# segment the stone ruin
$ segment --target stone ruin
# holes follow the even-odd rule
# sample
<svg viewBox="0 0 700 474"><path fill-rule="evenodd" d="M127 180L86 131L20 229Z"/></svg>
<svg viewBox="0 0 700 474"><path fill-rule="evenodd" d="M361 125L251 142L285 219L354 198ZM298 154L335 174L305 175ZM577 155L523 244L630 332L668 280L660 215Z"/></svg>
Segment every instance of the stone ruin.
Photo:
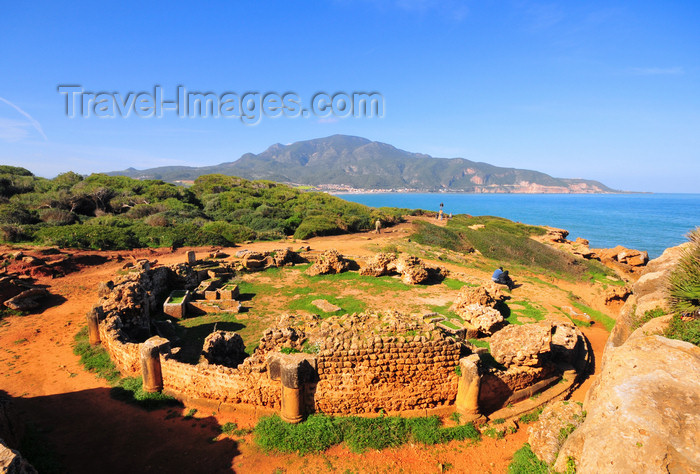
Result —
<svg viewBox="0 0 700 474"><path fill-rule="evenodd" d="M388 311L346 315L324 319L314 316L282 316L276 324L264 331L258 347L248 357L240 335L218 330L207 336L199 363L187 363L180 359L177 340L154 324L153 316L159 311L158 301L175 287L192 294L209 281L233 273L230 264L202 265L197 261L193 264L141 268L99 287L100 300L87 317L91 344L102 343L123 375L144 377L144 388L163 391L180 399L214 402L221 406L249 406L264 410L279 410L285 420L296 422L308 413L353 414L422 412L444 414L456 410L474 419L486 414L501 414L507 405L545 389L559 396L572 388L576 375L586 372L589 355L587 342L578 329L565 323L551 322L520 326L508 326L497 331L492 324L491 354L468 344L462 335L447 331L434 318ZM472 305L493 310L504 298L496 288L463 288L456 303L463 315L473 310ZM325 252L317 260L318 268L344 268L343 257L336 252ZM221 301L209 295L221 295L225 287L204 290L205 301ZM398 259L406 265L396 265L396 271L420 265L411 258ZM554 384L563 377L569 381L565 384ZM392 260L378 256L375 262Z"/></svg>
<svg viewBox="0 0 700 474"><path fill-rule="evenodd" d="M400 275L403 282L409 284L422 284L431 281L440 281L447 277L448 272L445 268L428 266L416 256L402 255L398 256L390 253L378 253L366 263L367 264L358 271L362 275L371 276Z"/></svg>

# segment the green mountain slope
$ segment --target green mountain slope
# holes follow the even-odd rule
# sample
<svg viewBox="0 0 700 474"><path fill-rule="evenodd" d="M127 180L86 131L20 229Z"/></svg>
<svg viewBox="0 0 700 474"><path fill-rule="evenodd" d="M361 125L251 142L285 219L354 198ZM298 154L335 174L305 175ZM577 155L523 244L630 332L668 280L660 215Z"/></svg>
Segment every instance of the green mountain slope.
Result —
<svg viewBox="0 0 700 474"><path fill-rule="evenodd" d="M288 145L275 144L260 154L246 153L236 161L213 166L199 167L162 167L143 170L130 169L109 174L126 176L143 179L161 179L167 181L192 180L201 175L216 173L242 177L248 179L260 179L338 189L345 187L361 189L378 189L467 192L567 192L589 193L616 192L599 182L590 180L555 178L544 173L524 169L504 168L460 158L434 158L428 155L408 152L384 143L371 141L364 138L344 135L334 135L329 137L298 142Z"/></svg>

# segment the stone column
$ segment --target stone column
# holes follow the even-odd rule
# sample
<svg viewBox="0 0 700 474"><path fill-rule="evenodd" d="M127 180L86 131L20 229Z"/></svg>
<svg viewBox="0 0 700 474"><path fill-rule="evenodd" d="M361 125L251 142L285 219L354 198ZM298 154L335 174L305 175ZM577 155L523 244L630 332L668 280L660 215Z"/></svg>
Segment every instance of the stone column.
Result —
<svg viewBox="0 0 700 474"><path fill-rule="evenodd" d="M280 415L283 420L292 423L297 423L303 420L306 413L305 395L306 384L312 381L315 371L316 359L306 354L291 354L287 355L278 353L271 356L268 360L268 368L271 379L281 381L281 410Z"/></svg>
<svg viewBox="0 0 700 474"><path fill-rule="evenodd" d="M458 384L458 391L455 405L456 411L466 416L469 421L480 417L478 401L480 387L479 364L479 357L476 353L459 360L459 364L461 375Z"/></svg>
<svg viewBox="0 0 700 474"><path fill-rule="evenodd" d="M88 332L89 340L90 345L96 345L101 343L101 339L99 331L99 320L103 313L101 306L95 306L92 310L88 312L86 316L88 328Z"/></svg>
<svg viewBox="0 0 700 474"><path fill-rule="evenodd" d="M197 264L196 263L196 256L194 251L188 251L186 255L187 255L187 263L191 265Z"/></svg>
<svg viewBox="0 0 700 474"><path fill-rule="evenodd" d="M140 355L142 371L143 387L144 392L154 393L163 390L163 381L161 368L160 353L169 351L169 341L159 336L155 336L144 342L141 348Z"/></svg>

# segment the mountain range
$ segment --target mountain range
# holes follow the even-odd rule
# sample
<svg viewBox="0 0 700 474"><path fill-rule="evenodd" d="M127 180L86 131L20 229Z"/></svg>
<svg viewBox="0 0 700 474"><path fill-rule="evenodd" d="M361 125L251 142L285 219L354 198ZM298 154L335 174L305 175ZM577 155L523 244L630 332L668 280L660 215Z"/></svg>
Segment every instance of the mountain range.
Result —
<svg viewBox="0 0 700 474"><path fill-rule="evenodd" d="M462 158L435 158L425 154L407 152L388 144L353 136L334 135L328 137L296 142L288 145L274 144L260 154L246 153L235 161L204 167L170 166L139 170L133 168L107 173L143 179L159 179L171 182L184 182L193 180L201 175L217 173L251 179L263 179L333 191L368 190L431 192L511 193L611 193L618 192L597 181L582 179L556 178L541 172L523 169L499 167Z"/></svg>

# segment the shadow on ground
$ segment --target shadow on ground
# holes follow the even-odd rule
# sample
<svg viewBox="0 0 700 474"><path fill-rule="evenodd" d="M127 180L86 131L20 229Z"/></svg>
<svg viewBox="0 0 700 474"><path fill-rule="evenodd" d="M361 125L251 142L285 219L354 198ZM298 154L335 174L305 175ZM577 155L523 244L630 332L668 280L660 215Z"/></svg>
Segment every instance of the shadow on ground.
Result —
<svg viewBox="0 0 700 474"><path fill-rule="evenodd" d="M28 459L35 465L45 467L39 472L102 473L187 473L200 472L215 473L232 472L231 466L234 457L239 454L237 442L228 438L213 440L221 431L215 417L183 418L181 408L166 408L150 411L112 399L108 388L94 389L48 396L12 399L19 417L38 434L26 447L28 451L37 453Z"/></svg>

